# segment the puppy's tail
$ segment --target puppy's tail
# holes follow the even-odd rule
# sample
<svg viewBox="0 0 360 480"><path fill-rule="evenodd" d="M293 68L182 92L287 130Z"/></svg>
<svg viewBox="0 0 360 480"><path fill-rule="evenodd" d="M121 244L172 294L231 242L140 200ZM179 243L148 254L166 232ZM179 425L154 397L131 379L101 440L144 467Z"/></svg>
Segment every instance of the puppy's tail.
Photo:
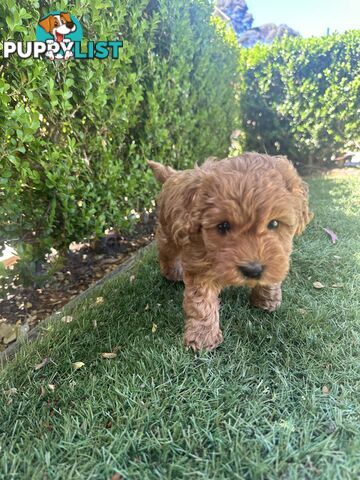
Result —
<svg viewBox="0 0 360 480"><path fill-rule="evenodd" d="M176 170L168 166L160 164L160 163L149 160L147 160L147 162L149 166L152 170L156 179L161 183L165 183L166 180L176 173Z"/></svg>

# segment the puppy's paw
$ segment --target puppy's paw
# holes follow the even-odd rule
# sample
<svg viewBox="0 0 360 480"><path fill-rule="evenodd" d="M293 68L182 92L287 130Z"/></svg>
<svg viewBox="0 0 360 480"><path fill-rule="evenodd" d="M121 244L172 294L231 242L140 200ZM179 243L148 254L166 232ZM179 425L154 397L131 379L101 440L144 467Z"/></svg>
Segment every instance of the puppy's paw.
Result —
<svg viewBox="0 0 360 480"><path fill-rule="evenodd" d="M66 51L65 54L65 60L68 60L73 57L73 53L70 51Z"/></svg>
<svg viewBox="0 0 360 480"><path fill-rule="evenodd" d="M250 299L250 302L252 306L271 312L275 311L277 309L281 306L281 299L279 300L272 300L260 299L256 298L254 299Z"/></svg>
<svg viewBox="0 0 360 480"><path fill-rule="evenodd" d="M281 288L278 284L273 286L263 287L257 287L252 290L250 297L250 304L258 308L271 312L275 310L280 307L282 300L282 293Z"/></svg>
<svg viewBox="0 0 360 480"><path fill-rule="evenodd" d="M179 281L183 281L183 271L182 266L180 260L177 260L174 264L168 265L170 264L160 264L162 273L167 280L175 282Z"/></svg>
<svg viewBox="0 0 360 480"><path fill-rule="evenodd" d="M201 323L199 324L186 327L184 338L184 345L194 351L205 350L209 351L214 349L220 345L223 341L223 336L220 328L210 328L204 327Z"/></svg>

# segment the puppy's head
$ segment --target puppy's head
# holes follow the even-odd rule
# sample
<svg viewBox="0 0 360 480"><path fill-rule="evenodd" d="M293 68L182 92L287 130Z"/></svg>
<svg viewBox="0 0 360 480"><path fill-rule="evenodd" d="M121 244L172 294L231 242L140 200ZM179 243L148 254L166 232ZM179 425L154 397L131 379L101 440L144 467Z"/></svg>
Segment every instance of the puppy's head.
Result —
<svg viewBox="0 0 360 480"><path fill-rule="evenodd" d="M46 32L51 34L55 37L58 42L62 41L65 35L76 30L76 25L72 21L69 13L61 12L60 14L50 15L40 21L39 20L39 24Z"/></svg>
<svg viewBox="0 0 360 480"><path fill-rule="evenodd" d="M289 259L292 248L292 240L295 234L300 234L311 218L308 208L306 187L288 161L283 159L276 168L265 169L260 172L249 169L245 171L209 171L203 176L196 194L190 217L189 240L198 244L201 238L206 259L211 266L212 275L223 285L247 285L251 287L279 283L285 278L289 268Z"/></svg>

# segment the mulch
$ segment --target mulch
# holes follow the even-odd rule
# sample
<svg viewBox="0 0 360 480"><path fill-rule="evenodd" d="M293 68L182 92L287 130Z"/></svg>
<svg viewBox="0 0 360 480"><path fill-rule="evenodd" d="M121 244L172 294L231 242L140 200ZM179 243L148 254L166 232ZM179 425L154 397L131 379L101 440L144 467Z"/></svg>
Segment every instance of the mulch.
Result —
<svg viewBox="0 0 360 480"><path fill-rule="evenodd" d="M153 241L156 219L155 215L150 215L146 220L137 224L131 234L125 235L113 232L100 239L96 244L73 244L61 268L50 278L46 282L42 288L35 288L11 285L7 290L6 298L0 298L0 352L4 350L22 334L26 333L46 318L60 309L71 300L112 271L118 269L120 265L129 259L135 251Z"/></svg>

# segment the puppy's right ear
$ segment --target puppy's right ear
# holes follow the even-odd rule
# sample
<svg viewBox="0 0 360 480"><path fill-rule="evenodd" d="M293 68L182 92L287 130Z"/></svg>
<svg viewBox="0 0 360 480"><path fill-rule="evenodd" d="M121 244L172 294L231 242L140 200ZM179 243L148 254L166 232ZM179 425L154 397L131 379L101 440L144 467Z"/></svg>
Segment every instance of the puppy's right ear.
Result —
<svg viewBox="0 0 360 480"><path fill-rule="evenodd" d="M176 173L176 170L168 166L160 164L160 163L149 160L147 160L147 163L152 170L156 179L162 184L169 178Z"/></svg>
<svg viewBox="0 0 360 480"><path fill-rule="evenodd" d="M53 19L52 15L49 15L49 16L39 21L39 25L48 33L51 31L54 26Z"/></svg>

